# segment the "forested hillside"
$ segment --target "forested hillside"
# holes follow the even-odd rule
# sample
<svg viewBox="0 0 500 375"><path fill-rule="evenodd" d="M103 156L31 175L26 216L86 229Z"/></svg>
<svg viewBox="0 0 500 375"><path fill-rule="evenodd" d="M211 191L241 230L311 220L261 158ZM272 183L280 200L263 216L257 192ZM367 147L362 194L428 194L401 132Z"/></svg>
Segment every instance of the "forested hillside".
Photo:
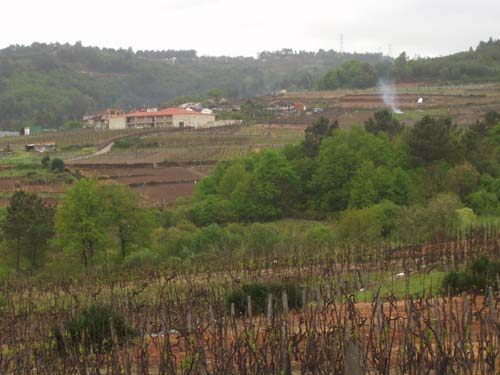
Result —
<svg viewBox="0 0 500 375"><path fill-rule="evenodd" d="M371 87L377 84L378 79L382 79L397 82L461 83L496 82L500 81L500 40L491 39L487 42L480 42L477 48L443 57L410 59L405 52L393 61L388 60L384 62L371 65L357 61L348 61L336 68L329 71L319 80L317 87L321 90L332 90L340 88L360 88Z"/></svg>
<svg viewBox="0 0 500 375"><path fill-rule="evenodd" d="M258 58L244 57L198 57L195 51L141 51L104 49L65 44L37 44L29 46L12 46L0 51L0 128L5 129L16 129L26 124L39 124L45 127L59 127L66 121L80 118L86 112L113 106L130 108L147 104L156 104L165 102L179 96L203 95L213 88L222 89L227 96L234 98L249 97L284 88L295 88L304 89L313 88L318 78L327 71L348 60L354 59L371 63L382 62L385 58L379 54L358 54L338 53L334 51L298 52L287 49L276 52L261 52Z"/></svg>
<svg viewBox="0 0 500 375"><path fill-rule="evenodd" d="M289 49L273 52L262 52L256 57L212 57L198 56L194 50L176 51L142 51L105 49L65 44L34 44L30 46L11 46L0 51L0 129L16 129L24 125L38 124L45 127L56 128L62 126L66 121L78 119L86 112L117 106L127 109L143 105L163 103L180 96L202 96L212 89L221 89L229 98L245 98L282 89L295 90L349 88L361 88L375 85L380 77L392 79L397 82L421 81L432 82L488 82L500 80L500 41L491 40L487 42L481 42L476 49L441 58L409 60L405 53L393 60L380 54L354 54L320 50L316 52L296 51Z"/></svg>

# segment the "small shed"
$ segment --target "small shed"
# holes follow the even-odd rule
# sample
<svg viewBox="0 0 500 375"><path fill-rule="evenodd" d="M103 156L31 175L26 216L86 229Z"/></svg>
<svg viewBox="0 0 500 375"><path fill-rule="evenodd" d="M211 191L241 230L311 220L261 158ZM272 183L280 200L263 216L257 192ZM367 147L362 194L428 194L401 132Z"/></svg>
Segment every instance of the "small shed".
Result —
<svg viewBox="0 0 500 375"><path fill-rule="evenodd" d="M25 150L28 151L33 151L42 153L47 152L55 151L56 147L56 143L54 142L43 142L45 143L33 144L26 144L25 146Z"/></svg>
<svg viewBox="0 0 500 375"><path fill-rule="evenodd" d="M45 142L43 143L35 144L35 151L42 153L45 152L55 151L56 146L55 142Z"/></svg>

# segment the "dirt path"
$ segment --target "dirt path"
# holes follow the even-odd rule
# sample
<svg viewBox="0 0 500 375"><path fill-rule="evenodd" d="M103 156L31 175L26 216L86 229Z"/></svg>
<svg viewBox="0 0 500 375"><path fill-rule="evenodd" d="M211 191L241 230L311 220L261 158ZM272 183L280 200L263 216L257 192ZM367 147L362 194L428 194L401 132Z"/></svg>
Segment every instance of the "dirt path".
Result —
<svg viewBox="0 0 500 375"><path fill-rule="evenodd" d="M87 159L101 155L109 152L112 148L114 144L114 142L111 142L111 143L107 145L101 149L91 154L87 155L83 155L70 159L67 160L68 162L82 160Z"/></svg>

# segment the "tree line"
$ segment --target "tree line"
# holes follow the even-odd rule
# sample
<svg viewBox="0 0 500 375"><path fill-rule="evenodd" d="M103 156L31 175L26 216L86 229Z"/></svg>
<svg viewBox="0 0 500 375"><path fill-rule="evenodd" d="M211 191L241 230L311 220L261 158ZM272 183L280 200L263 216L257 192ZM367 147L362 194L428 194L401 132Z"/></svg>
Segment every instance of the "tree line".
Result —
<svg viewBox="0 0 500 375"><path fill-rule="evenodd" d="M500 41L490 38L487 42L481 41L477 47L468 51L437 58L422 58L410 59L404 51L396 59L377 62L376 64L353 60L345 62L340 66L329 71L318 80L317 88L321 90L330 90L342 88L352 89L372 87L376 85L379 79L397 82L467 83L496 82L500 81Z"/></svg>
<svg viewBox="0 0 500 375"><path fill-rule="evenodd" d="M257 259L275 254L331 252L341 246L357 249L384 244L412 244L424 241L445 239L451 234L500 215L500 113L492 112L468 127L458 127L448 118L424 117L412 127L405 127L386 110L377 113L362 126L348 130L340 129L337 122L321 118L305 131L304 141L281 150L266 149L228 163L219 163L210 175L197 184L194 196L189 200L179 199L174 209L165 211L141 208L139 196L127 186L100 183L94 179L79 179L66 192L57 207L52 207L37 195L21 191L14 193L1 221L2 236L0 276L8 270L46 271L50 274L62 274L117 267L172 266L216 259L220 261Z"/></svg>

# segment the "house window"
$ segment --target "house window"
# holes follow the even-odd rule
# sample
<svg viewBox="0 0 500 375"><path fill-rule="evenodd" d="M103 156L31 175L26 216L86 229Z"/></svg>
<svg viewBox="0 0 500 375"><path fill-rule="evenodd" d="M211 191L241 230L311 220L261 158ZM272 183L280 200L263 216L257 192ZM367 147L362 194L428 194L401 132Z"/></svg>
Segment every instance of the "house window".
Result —
<svg viewBox="0 0 500 375"><path fill-rule="evenodd" d="M184 127L184 122L179 122L179 127L182 128Z"/></svg>

